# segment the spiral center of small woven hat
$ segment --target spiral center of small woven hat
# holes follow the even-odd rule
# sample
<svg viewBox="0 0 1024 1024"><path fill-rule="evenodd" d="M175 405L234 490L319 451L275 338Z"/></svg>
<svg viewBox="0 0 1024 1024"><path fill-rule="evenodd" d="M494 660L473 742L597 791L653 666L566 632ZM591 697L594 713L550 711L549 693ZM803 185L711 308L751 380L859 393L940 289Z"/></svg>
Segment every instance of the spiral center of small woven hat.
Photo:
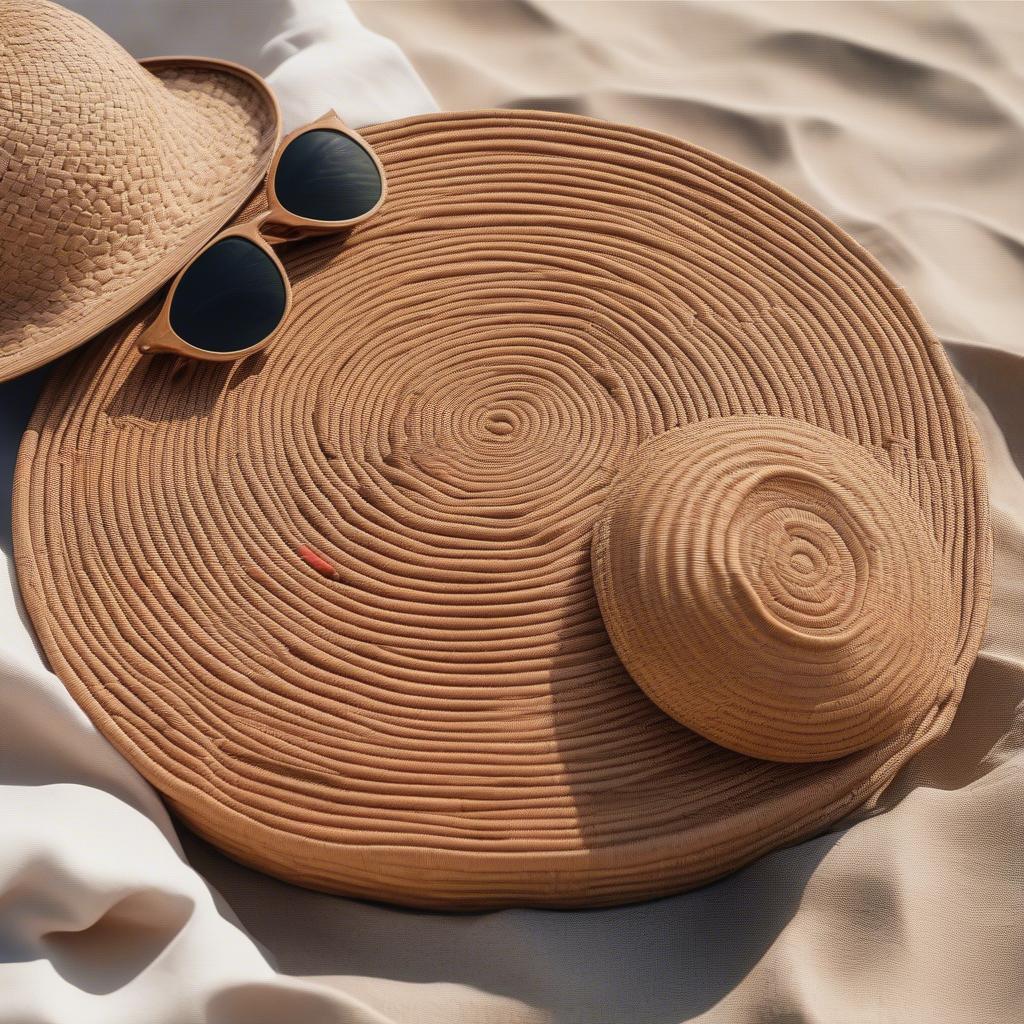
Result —
<svg viewBox="0 0 1024 1024"><path fill-rule="evenodd" d="M872 566L871 550L865 540L865 530L834 488L806 479L769 479L749 492L729 522L726 549L730 576L746 598L749 608L767 627L783 633L795 642L840 643L847 639L847 629L860 613Z"/></svg>

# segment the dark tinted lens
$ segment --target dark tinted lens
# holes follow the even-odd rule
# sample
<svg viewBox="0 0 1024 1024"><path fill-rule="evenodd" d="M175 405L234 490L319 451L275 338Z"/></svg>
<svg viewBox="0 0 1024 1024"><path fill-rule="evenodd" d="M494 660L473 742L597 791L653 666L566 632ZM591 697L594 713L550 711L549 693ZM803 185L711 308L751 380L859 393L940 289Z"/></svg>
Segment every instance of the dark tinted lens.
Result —
<svg viewBox="0 0 1024 1024"><path fill-rule="evenodd" d="M355 218L373 208L381 196L382 182L374 160L365 148L346 135L330 129L318 129L304 133L291 142L281 155L274 178L274 190L281 205L292 214L308 219L327 221L343 221Z"/></svg>
<svg viewBox="0 0 1024 1024"><path fill-rule="evenodd" d="M187 270L177 286L170 310L170 325L179 337L194 347L213 352L241 351L261 341L273 332L283 317L286 305L285 284L275 263L260 247L244 238L228 237L207 249Z"/></svg>

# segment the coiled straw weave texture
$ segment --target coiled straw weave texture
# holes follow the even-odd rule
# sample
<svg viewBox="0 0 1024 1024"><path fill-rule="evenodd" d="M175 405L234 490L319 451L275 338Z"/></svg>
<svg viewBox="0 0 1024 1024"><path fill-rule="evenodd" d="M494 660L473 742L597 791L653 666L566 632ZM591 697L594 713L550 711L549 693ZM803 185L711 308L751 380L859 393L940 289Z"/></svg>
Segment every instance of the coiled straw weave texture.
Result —
<svg viewBox="0 0 1024 1024"><path fill-rule="evenodd" d="M238 859L307 886L422 906L602 905L659 895L718 877L772 848L813 834L877 794L912 753L948 728L980 639L991 575L988 513L978 444L944 354L916 311L871 258L821 216L759 176L670 137L573 116L519 110L416 117L367 130L387 169L390 196L381 216L341 239L297 243L283 256L295 287L292 321L267 352L240 365L187 365L134 352L142 316L66 363L46 391L20 452L16 499L17 565L25 601L53 666L95 722L197 831ZM811 423L861 447L904 502L915 504L949 590L949 668L910 720L866 750L829 762L776 764L731 752L674 721L627 675L606 634L591 574L591 539L608 491L641 444L678 427L743 414Z"/></svg>

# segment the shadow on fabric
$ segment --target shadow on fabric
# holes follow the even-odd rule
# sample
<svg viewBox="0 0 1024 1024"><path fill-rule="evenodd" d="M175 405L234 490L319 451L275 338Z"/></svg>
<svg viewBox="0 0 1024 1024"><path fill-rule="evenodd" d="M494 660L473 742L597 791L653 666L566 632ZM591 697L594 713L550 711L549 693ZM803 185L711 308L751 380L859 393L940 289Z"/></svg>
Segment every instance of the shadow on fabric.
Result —
<svg viewBox="0 0 1024 1024"><path fill-rule="evenodd" d="M12 497L14 470L20 441L30 419L40 393L52 367L47 365L21 377L0 384L0 489L0 550L10 557L13 551L12 528Z"/></svg>
<svg viewBox="0 0 1024 1024"><path fill-rule="evenodd" d="M417 984L454 983L546 1009L553 1024L620 1021L673 1024L706 1011L728 995L765 955L799 909L805 885L843 833L833 833L766 857L726 880L683 895L621 908L578 911L510 910L489 913L451 914L407 910L316 893L265 877L232 861L178 825L188 861L215 887L252 937L266 949L280 971L295 976L372 977ZM297 928L290 928L288 941L280 943L282 920L307 922L301 942Z"/></svg>

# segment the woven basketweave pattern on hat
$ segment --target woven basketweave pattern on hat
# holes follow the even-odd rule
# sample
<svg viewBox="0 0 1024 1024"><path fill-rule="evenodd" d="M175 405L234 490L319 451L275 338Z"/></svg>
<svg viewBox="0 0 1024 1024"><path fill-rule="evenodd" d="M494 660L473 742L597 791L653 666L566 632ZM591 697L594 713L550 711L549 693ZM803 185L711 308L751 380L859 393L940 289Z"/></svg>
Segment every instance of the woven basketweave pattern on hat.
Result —
<svg viewBox="0 0 1024 1024"><path fill-rule="evenodd" d="M45 0L0 0L0 276L0 381L20 375L83 343L140 303L175 272L249 197L268 165L280 130L276 102L259 77L232 64L188 58L158 59L143 67L92 23Z"/></svg>
<svg viewBox="0 0 1024 1024"><path fill-rule="evenodd" d="M423 906L600 905L660 895L712 879L779 845L812 835L877 795L911 754L948 728L981 636L991 575L988 511L979 446L944 352L906 297L866 253L813 210L756 174L667 136L564 114L495 110L419 117L366 130L388 172L389 196L380 216L341 238L298 243L281 251L295 289L291 320L265 352L239 365L200 365L138 355L132 345L150 312L139 314L63 366L48 386L20 451L15 502L16 560L24 600L52 666L105 735L153 782L190 826L240 860L305 886ZM741 679L750 648L730 654L730 635L749 643L742 583L762 603L767 657L785 661L784 630L802 633L795 650L845 648L810 661L835 664L838 716L794 730L786 752L833 759L780 763L731 750L766 732L702 710L663 673L682 643L702 643L700 684L714 701L714 662L756 713L760 681ZM626 499L649 485L652 473L666 478L649 503L674 538L710 522L707 544L686 549L716 565L717 527L735 523L732 592L709 598L707 574L677 575L663 601L640 542L649 523ZM944 635L934 651L909 655L865 697L856 636L914 644L912 614L935 614L918 636ZM596 526L611 576L630 572L644 591L615 590L631 618L603 620L591 564ZM693 636L654 653L657 674L629 676L633 627L659 639L688 627L675 614L703 615ZM703 507L676 525L688 493L715 495L729 487L739 514ZM816 702L792 690L786 715L814 717ZM850 754L820 740L833 724Z"/></svg>

